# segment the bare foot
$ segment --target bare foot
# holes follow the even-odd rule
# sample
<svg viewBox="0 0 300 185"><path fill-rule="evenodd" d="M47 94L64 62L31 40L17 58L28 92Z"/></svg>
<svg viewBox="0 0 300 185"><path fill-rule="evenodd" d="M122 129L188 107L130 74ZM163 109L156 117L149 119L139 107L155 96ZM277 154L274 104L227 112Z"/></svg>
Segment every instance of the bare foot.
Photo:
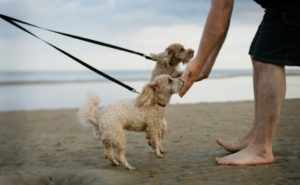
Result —
<svg viewBox="0 0 300 185"><path fill-rule="evenodd" d="M247 147L250 141L248 139L244 139L244 138L234 142L227 142L219 138L217 139L217 143L221 146L226 150L230 152L236 152Z"/></svg>
<svg viewBox="0 0 300 185"><path fill-rule="evenodd" d="M222 165L229 165L246 166L257 165L270 164L274 162L274 157L272 152L270 151L262 152L258 152L253 147L249 145L249 146L238 152L227 156L222 158L216 158L216 163Z"/></svg>

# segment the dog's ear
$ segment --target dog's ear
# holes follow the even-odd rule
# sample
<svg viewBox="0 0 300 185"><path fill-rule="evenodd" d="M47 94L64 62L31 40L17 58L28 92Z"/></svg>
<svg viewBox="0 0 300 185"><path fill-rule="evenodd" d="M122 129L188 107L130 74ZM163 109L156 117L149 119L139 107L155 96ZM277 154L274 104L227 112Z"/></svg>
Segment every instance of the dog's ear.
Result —
<svg viewBox="0 0 300 185"><path fill-rule="evenodd" d="M145 85L141 93L137 98L137 99L136 103L138 107L148 106L153 105L156 101L157 87L154 83L150 83L146 85Z"/></svg>
<svg viewBox="0 0 300 185"><path fill-rule="evenodd" d="M168 56L170 56L170 58L175 55L175 53L174 49L173 49L170 47L168 47L165 51Z"/></svg>
<svg viewBox="0 0 300 185"><path fill-rule="evenodd" d="M166 51L158 54L156 54L150 53L150 56L154 59L155 59L157 63L168 65L170 58L166 53Z"/></svg>
<svg viewBox="0 0 300 185"><path fill-rule="evenodd" d="M174 47L174 46L172 47L168 47L165 52L167 53L168 63L169 66L174 66L172 67L176 66L175 67L182 61L176 56L176 51Z"/></svg>

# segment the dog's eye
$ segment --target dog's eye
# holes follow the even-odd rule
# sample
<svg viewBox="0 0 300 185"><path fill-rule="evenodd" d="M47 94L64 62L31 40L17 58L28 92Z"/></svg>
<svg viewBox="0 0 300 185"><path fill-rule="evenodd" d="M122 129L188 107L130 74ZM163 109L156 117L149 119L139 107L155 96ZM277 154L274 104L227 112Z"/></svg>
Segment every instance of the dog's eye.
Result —
<svg viewBox="0 0 300 185"><path fill-rule="evenodd" d="M169 78L168 81L170 83L172 83L172 79Z"/></svg>
<svg viewBox="0 0 300 185"><path fill-rule="evenodd" d="M184 48L181 48L180 51L184 51Z"/></svg>

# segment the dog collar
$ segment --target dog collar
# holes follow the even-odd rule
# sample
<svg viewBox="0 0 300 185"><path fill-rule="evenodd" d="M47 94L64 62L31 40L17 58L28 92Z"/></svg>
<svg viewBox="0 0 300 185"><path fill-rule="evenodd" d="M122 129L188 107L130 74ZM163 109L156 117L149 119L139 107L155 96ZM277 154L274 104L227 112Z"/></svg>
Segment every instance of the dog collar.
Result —
<svg viewBox="0 0 300 185"><path fill-rule="evenodd" d="M159 106L164 108L165 106L166 108L166 104L157 103L158 106L159 104Z"/></svg>

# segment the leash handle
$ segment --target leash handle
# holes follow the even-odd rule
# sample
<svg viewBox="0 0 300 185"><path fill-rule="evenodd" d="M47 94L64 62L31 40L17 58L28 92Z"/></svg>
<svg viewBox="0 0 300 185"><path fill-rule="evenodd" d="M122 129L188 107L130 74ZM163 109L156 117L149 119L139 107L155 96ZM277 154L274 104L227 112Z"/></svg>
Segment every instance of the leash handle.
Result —
<svg viewBox="0 0 300 185"><path fill-rule="evenodd" d="M132 92L138 93L139 95L138 91L131 87L114 78L99 70L81 60L63 50L52 44L43 39L36 35L31 32L13 21L16 19L14 19L4 15L0 14L0 17L4 20L18 28L31 35L42 41L60 52L77 62L87 68L104 77L109 80L110 80L127 89ZM20 22L19 20L18 22Z"/></svg>

